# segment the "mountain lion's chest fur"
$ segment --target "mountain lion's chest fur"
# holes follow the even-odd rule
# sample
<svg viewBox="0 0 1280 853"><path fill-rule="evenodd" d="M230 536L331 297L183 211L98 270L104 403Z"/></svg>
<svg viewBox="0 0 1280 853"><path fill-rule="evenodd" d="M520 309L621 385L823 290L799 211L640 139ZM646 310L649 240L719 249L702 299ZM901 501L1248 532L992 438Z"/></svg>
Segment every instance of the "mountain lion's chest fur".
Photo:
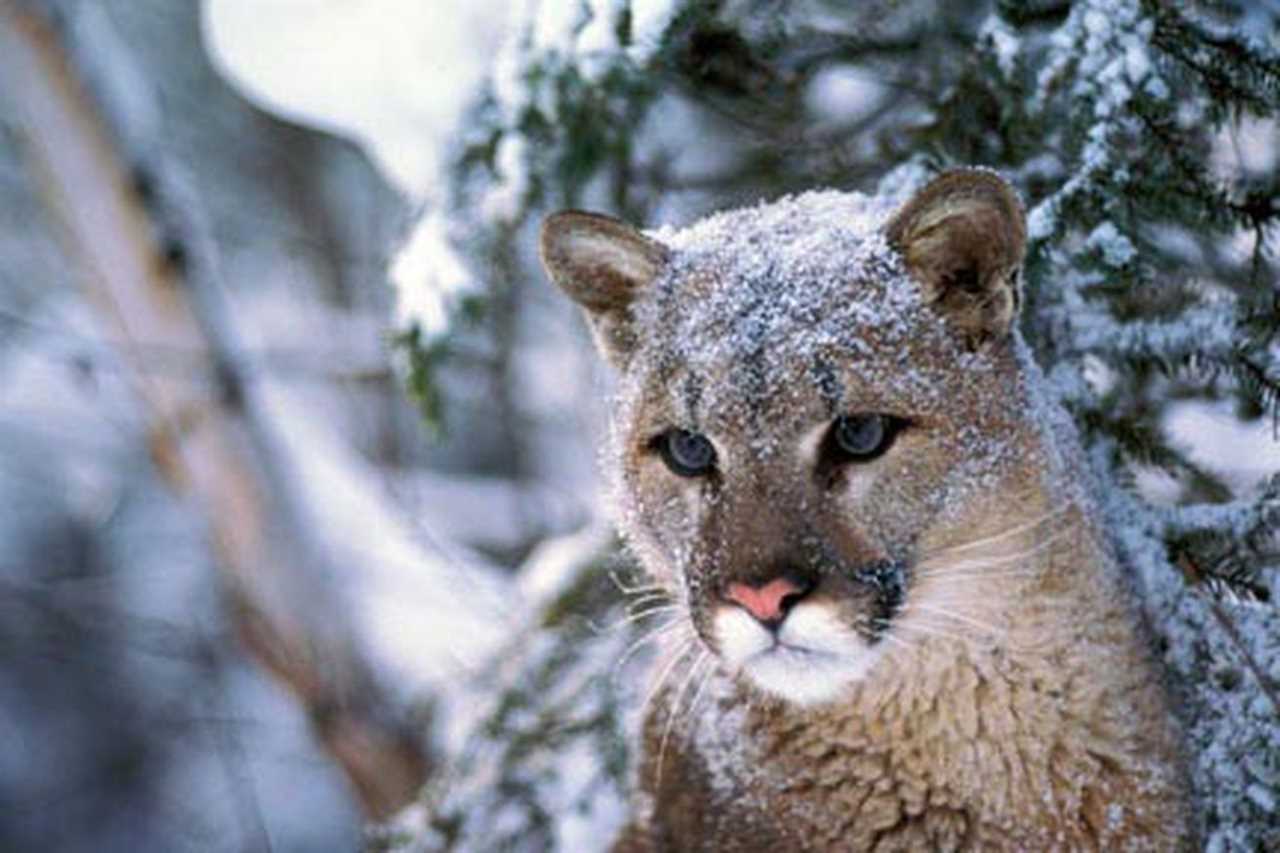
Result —
<svg viewBox="0 0 1280 853"><path fill-rule="evenodd" d="M1186 782L1173 723L1127 589L1082 488L1083 460L1014 327L1025 230L1021 206L1005 182L987 171L961 170L943 174L904 205L845 193L816 193L711 218L688 229L646 235L607 217L573 212L554 215L543 229L543 258L553 279L585 309L598 345L620 374L611 449L618 522L657 589L671 598L675 614L644 726L634 812L617 850L1170 849L1190 845Z"/></svg>

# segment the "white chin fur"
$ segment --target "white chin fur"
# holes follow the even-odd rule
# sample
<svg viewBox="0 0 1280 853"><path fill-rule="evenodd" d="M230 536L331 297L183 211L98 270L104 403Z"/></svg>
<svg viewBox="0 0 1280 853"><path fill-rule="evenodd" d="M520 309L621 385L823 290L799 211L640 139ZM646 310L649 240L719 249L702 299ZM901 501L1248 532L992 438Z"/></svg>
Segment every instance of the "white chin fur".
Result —
<svg viewBox="0 0 1280 853"><path fill-rule="evenodd" d="M776 644L773 634L743 610L735 606L720 606L713 621L718 648L728 669L738 671L763 691L800 705L816 705L836 700L854 683L863 678L879 656L879 648L870 648L860 636L837 620L827 605L801 602L792 609L783 623Z"/></svg>

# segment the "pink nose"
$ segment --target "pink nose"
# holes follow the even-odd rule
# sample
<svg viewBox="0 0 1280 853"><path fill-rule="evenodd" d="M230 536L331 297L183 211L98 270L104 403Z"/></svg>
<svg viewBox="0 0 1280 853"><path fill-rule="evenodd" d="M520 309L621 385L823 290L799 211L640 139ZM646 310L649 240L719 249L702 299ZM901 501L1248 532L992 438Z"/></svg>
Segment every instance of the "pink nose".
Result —
<svg viewBox="0 0 1280 853"><path fill-rule="evenodd" d="M726 591L726 597L744 608L761 622L773 622L780 621L788 608L806 592L806 588L784 577L778 577L758 587L738 582L730 583Z"/></svg>

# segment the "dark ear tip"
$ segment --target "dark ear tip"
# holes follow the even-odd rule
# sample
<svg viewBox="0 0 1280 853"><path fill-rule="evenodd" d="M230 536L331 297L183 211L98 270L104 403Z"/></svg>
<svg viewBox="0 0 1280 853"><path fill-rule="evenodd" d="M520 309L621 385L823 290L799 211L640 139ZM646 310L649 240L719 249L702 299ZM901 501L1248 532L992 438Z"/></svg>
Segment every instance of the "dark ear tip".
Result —
<svg viewBox="0 0 1280 853"><path fill-rule="evenodd" d="M645 254L653 264L664 263L668 254L665 247L647 238L629 223L605 214L572 209L567 209L550 214L543 220L540 231L540 247L544 261L556 259L571 249L571 245L577 238L592 239L602 239L630 245Z"/></svg>
<svg viewBox="0 0 1280 853"><path fill-rule="evenodd" d="M565 209L550 214L543 219L542 230L544 235L552 231L559 231L566 228L589 227L594 224L608 227L624 224L609 215L574 209Z"/></svg>
<svg viewBox="0 0 1280 853"><path fill-rule="evenodd" d="M609 234L629 234L635 230L631 225L616 218L605 214L574 209L566 209L550 214L544 218L541 229L542 237L556 236L584 230Z"/></svg>
<svg viewBox="0 0 1280 853"><path fill-rule="evenodd" d="M617 222L606 215L572 209L567 209L551 213L543 219L540 230L539 243L544 257L554 250L563 238L588 228L595 222Z"/></svg>
<svg viewBox="0 0 1280 853"><path fill-rule="evenodd" d="M966 166L947 169L931 179L906 202L892 218L885 231L891 245L900 250L911 241L918 228L923 224L949 215L951 211L967 202L977 202L981 205L999 210L1001 219L1008 228L1007 235L1019 256L1025 242L1026 224L1025 208L1017 189L995 170L984 167Z"/></svg>
<svg viewBox="0 0 1280 853"><path fill-rule="evenodd" d="M1017 200L1017 194L1011 182L993 168L982 166L959 166L948 168L940 172L929 181L925 187L946 184L954 186L968 186L992 188L998 192L1006 193L1013 199Z"/></svg>
<svg viewBox="0 0 1280 853"><path fill-rule="evenodd" d="M984 167L959 167L942 173L939 177L945 177L967 188L975 195L985 192L989 196L997 198L1006 208L1011 218L1021 222L1025 217L1025 207L1017 188L996 170Z"/></svg>
<svg viewBox="0 0 1280 853"><path fill-rule="evenodd" d="M1022 222L1025 218L1025 209L1019 193L1013 184L996 171L990 168L969 166L951 168L939 174L925 189L936 186L940 194L961 195L973 198L983 198L995 201L1004 208L1011 220Z"/></svg>

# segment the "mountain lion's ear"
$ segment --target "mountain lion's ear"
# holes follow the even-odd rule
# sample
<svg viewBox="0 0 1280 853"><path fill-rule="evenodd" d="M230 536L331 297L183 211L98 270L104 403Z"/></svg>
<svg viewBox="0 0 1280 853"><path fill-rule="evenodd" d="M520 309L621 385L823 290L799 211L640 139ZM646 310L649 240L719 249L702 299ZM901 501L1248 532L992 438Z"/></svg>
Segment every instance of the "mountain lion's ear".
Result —
<svg viewBox="0 0 1280 853"><path fill-rule="evenodd" d="M598 347L607 360L617 367L622 368L635 344L629 308L636 296L654 280L668 262L668 249L626 223L604 215L575 211L563 211L549 216L543 223L540 242L542 262L549 276L563 291L586 311Z"/></svg>
<svg viewBox="0 0 1280 853"><path fill-rule="evenodd" d="M902 255L910 272L924 288L925 296L974 347L1007 334L1015 319L1020 303L1020 269L1025 249L1026 231L1024 210L1014 188L993 172L973 168L946 171L931 181L897 212L885 230L889 243Z"/></svg>

